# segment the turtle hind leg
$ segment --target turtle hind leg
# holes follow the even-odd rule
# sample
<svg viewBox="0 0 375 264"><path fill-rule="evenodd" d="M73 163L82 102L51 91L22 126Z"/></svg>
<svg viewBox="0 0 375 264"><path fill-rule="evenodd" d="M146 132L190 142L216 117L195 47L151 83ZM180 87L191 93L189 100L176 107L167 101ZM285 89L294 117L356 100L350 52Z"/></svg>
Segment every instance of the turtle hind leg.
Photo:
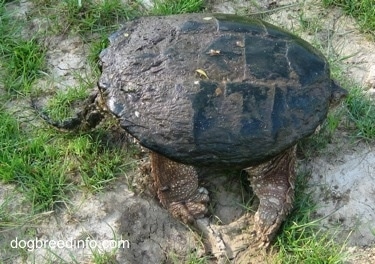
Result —
<svg viewBox="0 0 375 264"><path fill-rule="evenodd" d="M207 204L209 200L208 193L204 188L199 188L198 183L198 174L194 167L175 162L161 155L151 151L151 162L152 174L154 178L156 190L159 199L163 206L168 209L173 216L180 219L186 223L193 223L195 219L203 217L207 212Z"/></svg>
<svg viewBox="0 0 375 264"><path fill-rule="evenodd" d="M280 154L274 158L262 164L245 169L245 170L249 175L249 179L255 193L260 201L258 209L254 217L255 223L255 230L257 239L261 246L268 247L270 243L276 234L280 226L292 208L294 197L295 168L296 152L296 148L295 146Z"/></svg>

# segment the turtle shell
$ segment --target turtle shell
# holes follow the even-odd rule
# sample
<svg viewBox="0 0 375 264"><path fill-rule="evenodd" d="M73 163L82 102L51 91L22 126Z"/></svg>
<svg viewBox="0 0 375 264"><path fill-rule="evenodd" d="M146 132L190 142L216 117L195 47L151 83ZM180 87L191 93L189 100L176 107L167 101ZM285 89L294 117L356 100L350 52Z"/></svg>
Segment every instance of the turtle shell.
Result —
<svg viewBox="0 0 375 264"><path fill-rule="evenodd" d="M299 140L313 133L318 125L326 118L333 86L327 62L321 54L305 41L283 30L261 20L221 14L188 14L162 17L145 17L126 23L123 28L110 37L110 46L100 54L102 73L98 84L106 99L107 107L120 121L120 126L139 140L142 145L173 160L197 166L225 166L244 167L258 164L275 156L293 145Z"/></svg>

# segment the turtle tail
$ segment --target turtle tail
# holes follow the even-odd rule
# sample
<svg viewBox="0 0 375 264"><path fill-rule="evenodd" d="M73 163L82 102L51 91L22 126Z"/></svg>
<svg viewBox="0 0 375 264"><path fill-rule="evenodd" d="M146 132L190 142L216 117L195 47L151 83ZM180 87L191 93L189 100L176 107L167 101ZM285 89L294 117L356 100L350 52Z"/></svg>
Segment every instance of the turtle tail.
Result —
<svg viewBox="0 0 375 264"><path fill-rule="evenodd" d="M347 97L348 93L348 91L343 88L333 80L331 80L331 91L330 106L333 107L339 104L343 99Z"/></svg>
<svg viewBox="0 0 375 264"><path fill-rule="evenodd" d="M78 112L76 116L68 118L64 120L53 120L48 114L42 107L38 105L37 100L31 98L31 107L36 111L37 115L47 122L50 125L58 129L66 130L70 131L77 130L89 130L96 127L100 123L104 117L104 114L100 110L100 106L98 103L98 99L101 95L97 92L92 94L83 102L83 109Z"/></svg>

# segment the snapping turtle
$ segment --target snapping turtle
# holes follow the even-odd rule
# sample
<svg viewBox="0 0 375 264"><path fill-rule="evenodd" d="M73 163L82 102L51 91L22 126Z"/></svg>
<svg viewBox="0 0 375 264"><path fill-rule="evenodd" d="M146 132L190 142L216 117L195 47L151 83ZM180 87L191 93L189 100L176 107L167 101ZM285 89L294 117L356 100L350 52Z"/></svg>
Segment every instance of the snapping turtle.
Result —
<svg viewBox="0 0 375 264"><path fill-rule="evenodd" d="M161 203L175 215L188 222L206 213L207 192L198 186L196 167L241 168L247 172L254 191L261 201L255 216L255 228L259 239L267 245L292 207L295 172L295 145L297 141L312 134L325 118L331 102L339 100L346 92L331 79L328 65L323 55L303 40L281 29L260 20L221 14L189 14L163 17L145 17L129 22L120 30L110 37L110 46L100 54L102 73L98 85L107 107L120 121L120 126L139 140L140 144L151 150L152 169Z"/></svg>
<svg viewBox="0 0 375 264"><path fill-rule="evenodd" d="M139 140L140 144L151 150L151 164L158 195L162 204L174 215L189 223L207 212L206 205L209 200L206 189L199 188L196 168L240 168L247 172L254 191L261 202L255 216L255 228L257 239L267 246L292 207L294 192L295 164L295 146L297 141L312 134L326 117L331 102L339 100L346 92L331 79L327 62L321 54L305 41L281 29L260 20L221 14L189 14L163 17L144 17L126 23L124 27L110 37L110 46L100 54L102 74L98 83L100 99L108 110L118 118L121 127Z"/></svg>

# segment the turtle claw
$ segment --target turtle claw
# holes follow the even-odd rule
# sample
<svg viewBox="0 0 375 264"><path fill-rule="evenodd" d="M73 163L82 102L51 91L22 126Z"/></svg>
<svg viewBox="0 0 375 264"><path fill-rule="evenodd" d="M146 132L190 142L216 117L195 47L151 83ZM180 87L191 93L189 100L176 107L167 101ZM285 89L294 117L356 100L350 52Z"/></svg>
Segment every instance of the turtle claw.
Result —
<svg viewBox="0 0 375 264"><path fill-rule="evenodd" d="M259 199L259 206L255 215L246 214L232 223L225 225L215 225L203 216L207 213L207 205L209 199L207 190L198 186L198 174L194 167L175 162L156 153L151 153L151 165L158 197L165 208L176 218L180 219L185 223L193 224L205 237L205 249L216 258L218 263L227 263L232 260L236 263L253 263L254 258L260 261L265 259L266 251L270 246L280 226L291 209L294 195L295 161L295 147L292 147L267 162L245 169L248 173L251 184L255 193Z"/></svg>
<svg viewBox="0 0 375 264"><path fill-rule="evenodd" d="M251 214L246 214L235 221L225 225L220 225L212 223L208 218L198 219L195 226L200 233L204 234L204 242L206 250L215 257L218 264L231 263L254 263L252 260L253 256L264 248L259 248L253 240L255 236L253 232L248 232L248 230L253 228L253 218Z"/></svg>
<svg viewBox="0 0 375 264"><path fill-rule="evenodd" d="M208 211L207 204L209 200L207 189L201 188L198 189L198 193L192 200L180 202L174 202L170 203L167 209L174 217L180 219L185 223L194 223L196 219L203 218ZM201 189L204 189L204 192L201 192Z"/></svg>
<svg viewBox="0 0 375 264"><path fill-rule="evenodd" d="M157 195L164 207L170 211L173 216L181 220L185 223L193 223L195 219L203 217L208 212L207 205L209 201L208 191L204 187L199 188L198 183L198 175L194 167L175 162L159 154L152 152L151 155L151 161L152 173L154 178Z"/></svg>
<svg viewBox="0 0 375 264"><path fill-rule="evenodd" d="M260 165L248 168L245 170L248 172L250 181L254 191L260 201L258 209L254 217L254 231L256 236L256 240L260 247L268 248L285 218L292 208L294 196L295 166L295 147L292 147L274 158Z"/></svg>

